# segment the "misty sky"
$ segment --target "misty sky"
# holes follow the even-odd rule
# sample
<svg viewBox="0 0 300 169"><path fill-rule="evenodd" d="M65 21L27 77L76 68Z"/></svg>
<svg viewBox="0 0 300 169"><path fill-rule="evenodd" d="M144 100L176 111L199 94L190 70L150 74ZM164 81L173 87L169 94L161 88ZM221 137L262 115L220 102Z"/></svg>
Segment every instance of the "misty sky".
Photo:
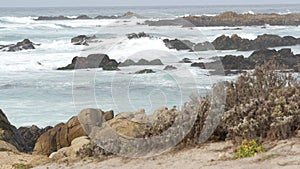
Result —
<svg viewBox="0 0 300 169"><path fill-rule="evenodd" d="M253 0L249 1L243 0L164 0L166 1L160 0L0 0L0 7L49 7L56 6L54 7L79 6L146 6L175 5L232 5L255 4L298 4L300 3L300 0Z"/></svg>

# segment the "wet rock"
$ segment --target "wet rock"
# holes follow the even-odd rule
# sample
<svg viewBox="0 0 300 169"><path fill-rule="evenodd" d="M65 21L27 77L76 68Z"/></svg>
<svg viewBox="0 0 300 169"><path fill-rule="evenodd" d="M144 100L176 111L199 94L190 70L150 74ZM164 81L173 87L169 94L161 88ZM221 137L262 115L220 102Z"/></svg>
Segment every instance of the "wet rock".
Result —
<svg viewBox="0 0 300 169"><path fill-rule="evenodd" d="M192 63L191 59L187 58L183 58L180 62L179 60L179 63Z"/></svg>
<svg viewBox="0 0 300 169"><path fill-rule="evenodd" d="M196 45L192 42L187 40L182 40L176 39L172 40L168 39L164 39L163 42L165 43L166 47L170 48L168 49L184 50L192 50L194 45Z"/></svg>
<svg viewBox="0 0 300 169"><path fill-rule="evenodd" d="M171 65L167 65L163 70L176 70L177 68L175 66Z"/></svg>
<svg viewBox="0 0 300 169"><path fill-rule="evenodd" d="M257 36L257 38L253 40L245 39L242 38L235 34L234 33L231 37L223 35L215 39L212 43L217 50L233 50L246 51L262 49L271 47L286 46L292 46L300 43L299 42L298 39L291 36L289 36L281 37L277 35L266 34Z"/></svg>
<svg viewBox="0 0 300 169"><path fill-rule="evenodd" d="M34 20L40 21L38 20L70 20L72 19L61 15L59 16L41 16Z"/></svg>
<svg viewBox="0 0 300 169"><path fill-rule="evenodd" d="M128 59L118 65L121 67L129 66L138 65L163 65L163 64L160 59L156 59L149 61L145 59L141 59L137 62L132 61L134 60Z"/></svg>
<svg viewBox="0 0 300 169"><path fill-rule="evenodd" d="M34 45L38 45L39 44L35 44L28 39L24 39L23 41L19 42L16 43L18 44L4 45L0 45L0 50L10 52L15 52L23 50L35 49Z"/></svg>
<svg viewBox="0 0 300 169"><path fill-rule="evenodd" d="M92 41L91 40L96 38L95 34L94 36L78 35L80 36L77 36L71 39L71 43L74 45L86 45L87 47L88 43L88 42Z"/></svg>
<svg viewBox="0 0 300 169"><path fill-rule="evenodd" d="M143 69L145 70L141 70L134 73L137 74L143 74L154 73L156 72L151 69Z"/></svg>
<svg viewBox="0 0 300 169"><path fill-rule="evenodd" d="M78 69L97 68L104 68L104 70L118 70L118 66L119 64L116 60L112 59L110 59L108 55L104 54L91 54L86 57L75 57L72 59L72 63L64 67L59 68L56 70L63 70Z"/></svg>
<svg viewBox="0 0 300 169"><path fill-rule="evenodd" d="M81 15L76 18L77 19L86 20L91 19L92 19L92 18L86 15Z"/></svg>
<svg viewBox="0 0 300 169"><path fill-rule="evenodd" d="M200 63L202 62L198 63L193 63L192 62L191 67L198 67L202 69L205 69L205 67L204 63Z"/></svg>
<svg viewBox="0 0 300 169"><path fill-rule="evenodd" d="M126 35L128 39L136 39L140 38L151 37L151 36L143 32L141 32L137 34L135 33L128 34Z"/></svg>

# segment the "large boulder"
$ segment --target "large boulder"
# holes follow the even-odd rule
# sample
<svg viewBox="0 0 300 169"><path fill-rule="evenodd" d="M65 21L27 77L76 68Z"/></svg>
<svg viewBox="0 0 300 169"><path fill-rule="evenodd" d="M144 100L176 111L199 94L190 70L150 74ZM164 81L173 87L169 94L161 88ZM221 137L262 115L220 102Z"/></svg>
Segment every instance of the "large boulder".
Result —
<svg viewBox="0 0 300 169"><path fill-rule="evenodd" d="M97 68L104 68L104 70L117 70L118 68L119 63L115 60L114 59L110 59L108 55L104 54L91 54L86 57L79 57L77 56L73 58L71 64L68 65L64 67L58 68L58 70L63 70L78 69Z"/></svg>
<svg viewBox="0 0 300 169"><path fill-rule="evenodd" d="M69 147L74 139L83 136L87 136L91 131L91 126L100 126L101 128L102 123L106 120L110 120L113 116L113 112L111 111L106 112L106 113L99 109L85 109L80 112L80 114L71 118L66 124L62 123L58 124L53 128L49 130L40 136L35 145L33 153L35 154L48 155L60 149L65 147Z"/></svg>
<svg viewBox="0 0 300 169"><path fill-rule="evenodd" d="M28 147L27 146L25 143L24 139L20 133L15 126L11 125L6 116L0 108L0 140L7 142L14 146L20 151L24 152L28 151Z"/></svg>
<svg viewBox="0 0 300 169"><path fill-rule="evenodd" d="M77 152L81 149L86 145L90 143L90 141L88 137L86 136L82 136L77 138L72 141L70 146L69 147L65 147L61 149L60 149L56 152L50 153L52 154L48 157L55 160L63 160L64 158L75 159L77 155Z"/></svg>
<svg viewBox="0 0 300 169"><path fill-rule="evenodd" d="M64 147L69 147L72 141L72 140L76 138L81 136L85 136L86 134L83 129L77 117L72 117L66 124L62 123L61 123L57 125L40 136L37 141L34 148L33 154L48 155Z"/></svg>

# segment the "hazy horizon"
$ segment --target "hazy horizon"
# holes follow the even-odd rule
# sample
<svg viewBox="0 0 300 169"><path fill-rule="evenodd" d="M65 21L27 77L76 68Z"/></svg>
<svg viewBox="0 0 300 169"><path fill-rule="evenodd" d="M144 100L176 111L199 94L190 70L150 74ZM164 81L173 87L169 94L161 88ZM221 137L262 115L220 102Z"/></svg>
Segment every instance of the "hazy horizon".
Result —
<svg viewBox="0 0 300 169"><path fill-rule="evenodd" d="M138 0L130 0L126 1L118 0L113 1L104 0L100 2L97 0L84 0L86 1L78 0L54 0L45 2L44 0L38 0L40 1L32 0L28 0L24 2L23 0L12 0L0 2L0 7L122 7L126 7L130 6L134 7L141 6L221 6L231 6L254 5L287 5L300 4L299 0L288 0L283 3L279 0L253 0L250 2L245 2L241 1L235 2L225 2L222 0L187 0L183 2L178 0L161 1L161 0L144 1L142 2Z"/></svg>

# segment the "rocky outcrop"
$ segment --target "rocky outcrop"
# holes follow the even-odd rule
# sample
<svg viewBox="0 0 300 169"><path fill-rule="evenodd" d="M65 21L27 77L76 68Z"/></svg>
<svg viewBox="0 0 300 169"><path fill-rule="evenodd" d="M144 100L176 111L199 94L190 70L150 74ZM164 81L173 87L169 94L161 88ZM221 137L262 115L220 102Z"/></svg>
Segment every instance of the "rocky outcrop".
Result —
<svg viewBox="0 0 300 169"><path fill-rule="evenodd" d="M78 35L80 36L77 36L71 39L71 43L74 45L84 45L88 46L90 44L88 44L91 40L96 38L95 34L94 36Z"/></svg>
<svg viewBox="0 0 300 169"><path fill-rule="evenodd" d="M106 112L106 113L99 109L85 109L80 112L80 114L71 118L66 124L62 123L58 124L40 136L37 141L34 148L33 154L48 155L62 148L70 146L73 140L79 137L83 136L87 136L91 131L90 126L101 126L104 121L109 120L113 117L113 112L111 111Z"/></svg>
<svg viewBox="0 0 300 169"><path fill-rule="evenodd" d="M118 70L118 66L119 64L116 60L112 59L110 59L108 55L104 54L91 54L86 57L77 57L77 56L73 58L71 64L68 65L64 67L58 68L57 70L83 69L92 68L103 68L103 70Z"/></svg>
<svg viewBox="0 0 300 169"><path fill-rule="evenodd" d="M38 45L39 44L35 44L28 39L24 39L23 41L19 42L17 42L17 44L4 45L0 45L0 50L3 51L10 52L14 52L24 50L35 49L34 45Z"/></svg>
<svg viewBox="0 0 300 169"><path fill-rule="evenodd" d="M144 70L136 71L135 74L143 74L154 73L156 72L151 69L142 69Z"/></svg>
<svg viewBox="0 0 300 169"><path fill-rule="evenodd" d="M300 38L296 38L291 36L287 36L281 37L277 35L267 34L260 35L255 39L254 40L244 39L240 37L236 34L231 35L233 36L228 36L222 35L218 37L211 43L206 41L207 42L199 43L195 43L188 40L184 40L174 39L175 40L165 39L163 41L167 48L171 49L182 50L188 50L192 52L196 51L219 50L229 50L248 51L262 49L272 47L287 46L291 46L295 45L300 44Z"/></svg>
<svg viewBox="0 0 300 169"><path fill-rule="evenodd" d="M233 27L238 26L263 26L267 24L272 25L294 25L296 26L300 24L300 14L298 13L281 15L272 13L273 14L240 14L233 12L224 12L219 15L215 16L187 16L169 20L149 21L145 21L145 25L146 24L150 26L183 26L194 27L217 26L229 26Z"/></svg>
<svg viewBox="0 0 300 169"><path fill-rule="evenodd" d="M235 34L231 36L231 37L223 35L215 39L212 43L216 50L233 50L246 51L262 49L271 47L286 46L291 46L295 45L300 44L300 39L290 36L281 37L277 35L273 35L269 34L260 35L255 39L254 40L244 39Z"/></svg>
<svg viewBox="0 0 300 169"><path fill-rule="evenodd" d="M24 139L20 133L15 126L11 125L6 116L0 108L0 140L4 141L11 144L12 145L16 147L19 151L23 152L27 152L28 150L28 148L24 140Z"/></svg>
<svg viewBox="0 0 300 169"><path fill-rule="evenodd" d="M228 55L219 58L222 63L224 69L212 72L213 74L217 74L218 73L223 74L225 70L225 74L234 74L235 72L231 71L232 70L240 70L236 72L236 73L243 72L242 70L246 70L253 69L257 66L260 66L266 64L270 62L274 64L283 69L291 69L296 72L299 72L300 68L300 54L293 54L293 52L288 48L284 48L282 49L277 51L275 50L263 49L255 51L247 58L241 55L240 56ZM194 66L199 67L203 69L211 67L216 68L216 65L220 65L219 61L214 61L216 62L204 63L193 63L192 66Z"/></svg>
<svg viewBox="0 0 300 169"><path fill-rule="evenodd" d="M163 64L160 59L156 59L149 61L145 59L141 59L137 61L139 62L136 62L130 59L128 59L118 65L121 67L131 66L138 65L163 65Z"/></svg>
<svg viewBox="0 0 300 169"><path fill-rule="evenodd" d="M30 126L32 127L22 127L18 128L18 130L23 138L24 138L25 143L28 147L28 151L31 152L34 148L35 144L37 140L41 135L47 131L53 127L51 127L41 128L41 129L34 125Z"/></svg>

